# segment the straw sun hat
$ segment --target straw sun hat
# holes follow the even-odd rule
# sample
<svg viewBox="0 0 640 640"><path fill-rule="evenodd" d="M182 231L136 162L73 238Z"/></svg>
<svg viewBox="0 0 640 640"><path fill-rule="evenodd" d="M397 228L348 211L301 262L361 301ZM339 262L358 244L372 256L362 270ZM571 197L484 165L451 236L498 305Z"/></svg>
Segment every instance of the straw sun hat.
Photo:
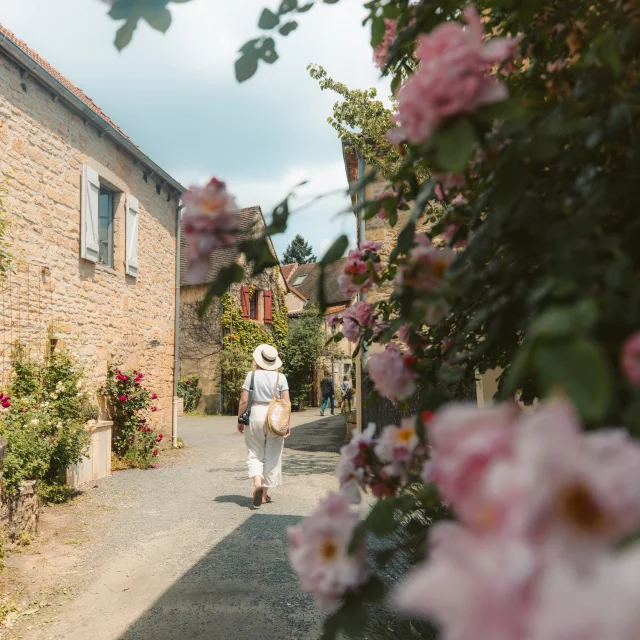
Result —
<svg viewBox="0 0 640 640"><path fill-rule="evenodd" d="M253 351L253 359L262 369L274 371L278 369L282 366L282 361L278 356L278 352L276 348L267 344L261 344Z"/></svg>

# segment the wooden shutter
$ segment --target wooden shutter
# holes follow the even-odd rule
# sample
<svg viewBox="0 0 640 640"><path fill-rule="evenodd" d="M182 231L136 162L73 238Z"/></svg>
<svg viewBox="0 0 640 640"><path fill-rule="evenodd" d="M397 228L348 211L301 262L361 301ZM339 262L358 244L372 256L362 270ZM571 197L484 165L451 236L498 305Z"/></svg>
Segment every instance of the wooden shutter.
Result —
<svg viewBox="0 0 640 640"><path fill-rule="evenodd" d="M272 290L266 290L263 292L264 298L264 323L269 323L270 325L273 321L272 314Z"/></svg>
<svg viewBox="0 0 640 640"><path fill-rule="evenodd" d="M80 244L80 257L93 262L97 262L99 258L99 249L100 245L99 232L99 194L100 186L98 173L86 164L83 166L81 192L81 215Z"/></svg>
<svg viewBox="0 0 640 640"><path fill-rule="evenodd" d="M242 318L248 319L250 315L250 288L244 285L241 289L241 302Z"/></svg>
<svg viewBox="0 0 640 640"><path fill-rule="evenodd" d="M125 268L126 274L137 278L139 269L138 266L138 243L139 217L139 205L138 200L133 196L127 193L126 200L126 245Z"/></svg>

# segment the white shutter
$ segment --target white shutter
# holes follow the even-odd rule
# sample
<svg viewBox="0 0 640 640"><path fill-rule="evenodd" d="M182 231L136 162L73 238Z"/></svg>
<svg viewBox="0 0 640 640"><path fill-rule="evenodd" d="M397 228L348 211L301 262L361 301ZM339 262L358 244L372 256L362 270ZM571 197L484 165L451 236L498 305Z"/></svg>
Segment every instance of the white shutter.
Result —
<svg viewBox="0 0 640 640"><path fill-rule="evenodd" d="M139 205L138 200L133 196L127 193L126 201L126 274L134 277L138 277L138 240L139 218Z"/></svg>
<svg viewBox="0 0 640 640"><path fill-rule="evenodd" d="M86 164L83 165L81 199L81 204L80 257L93 262L97 262L99 258L99 192L100 186L98 173Z"/></svg>

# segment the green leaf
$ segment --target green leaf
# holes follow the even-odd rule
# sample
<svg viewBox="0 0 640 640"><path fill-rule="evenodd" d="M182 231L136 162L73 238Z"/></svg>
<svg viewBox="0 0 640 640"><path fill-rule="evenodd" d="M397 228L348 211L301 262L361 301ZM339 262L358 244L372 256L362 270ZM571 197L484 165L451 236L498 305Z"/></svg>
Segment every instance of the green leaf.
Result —
<svg viewBox="0 0 640 640"><path fill-rule="evenodd" d="M258 61L257 54L255 50L247 51L235 62L235 73L237 81L241 83L247 80L253 76L257 70L258 66Z"/></svg>
<svg viewBox="0 0 640 640"><path fill-rule="evenodd" d="M569 342L546 342L535 346L532 359L538 378L546 396L555 392L565 393L569 397L584 420L591 422L603 420L609 407L612 391L612 378L609 365L600 348L595 343L585 339L577 339Z"/></svg>
<svg viewBox="0 0 640 640"><path fill-rule="evenodd" d="M243 267L237 264L233 264L222 268L214 281L210 284L206 294L198 310L198 316L201 320L208 308L215 297L219 297L226 293L232 283L237 283L242 281L244 277L244 271Z"/></svg>
<svg viewBox="0 0 640 640"><path fill-rule="evenodd" d="M530 173L528 168L518 160L512 159L505 162L498 172L495 186L491 193L490 200L492 207L490 211L500 219L506 219L516 204L520 202L527 185L530 178Z"/></svg>
<svg viewBox="0 0 640 640"><path fill-rule="evenodd" d="M373 19L371 29L371 44L372 48L377 47L382 41L384 37L385 31L385 23L383 17L377 17Z"/></svg>
<svg viewBox="0 0 640 640"><path fill-rule="evenodd" d="M136 17L128 20L123 26L119 28L116 34L114 43L117 49L121 51L131 42L134 33L137 27L138 20Z"/></svg>
<svg viewBox="0 0 640 640"><path fill-rule="evenodd" d="M327 4L335 4L340 1L338 0L322 0Z"/></svg>
<svg viewBox="0 0 640 640"><path fill-rule="evenodd" d="M394 76L391 83L391 91L394 96L400 87L403 81L403 76L401 70L398 70Z"/></svg>
<svg viewBox="0 0 640 640"><path fill-rule="evenodd" d="M336 640L341 628L340 619L341 621L340 610L339 611L327 617L324 622L322 634L320 640Z"/></svg>
<svg viewBox="0 0 640 640"><path fill-rule="evenodd" d="M461 172L465 170L467 163L475 149L477 140L474 129L470 121L465 118L459 118L455 122L440 129L433 135L431 140L437 147L436 158L439 169L455 172Z"/></svg>
<svg viewBox="0 0 640 640"><path fill-rule="evenodd" d="M402 229L399 235L397 243L389 257L389 262L395 262L399 255L408 253L413 245L416 228L415 222L411 221Z"/></svg>
<svg viewBox="0 0 640 640"><path fill-rule="evenodd" d="M298 25L299 24L295 21L290 21L282 26L279 30L279 33L283 36L287 36L295 30L297 29Z"/></svg>
<svg viewBox="0 0 640 640"><path fill-rule="evenodd" d="M282 0L278 13L280 16L293 11L297 9L298 5L298 0Z"/></svg>
<svg viewBox="0 0 640 640"><path fill-rule="evenodd" d="M321 266L325 268L342 258L348 247L349 241L347 236L343 234L335 240L320 261Z"/></svg>
<svg viewBox="0 0 640 640"><path fill-rule="evenodd" d="M395 520L394 516L397 505L395 499L391 498L385 498L378 500L364 521L368 531L379 537L389 534L395 529Z"/></svg>
<svg viewBox="0 0 640 640"><path fill-rule="evenodd" d="M298 8L297 11L299 13L305 13L311 9L314 5L313 1L308 3Z"/></svg>
<svg viewBox="0 0 640 640"><path fill-rule="evenodd" d="M275 207L272 213L272 217L271 222L265 231L266 234L270 236L286 232L290 212L288 202L289 196Z"/></svg>
<svg viewBox="0 0 640 640"><path fill-rule="evenodd" d="M144 13L144 18L152 28L163 33L167 31L171 24L172 19L170 11L165 8L154 10L149 10Z"/></svg>
<svg viewBox="0 0 640 640"><path fill-rule="evenodd" d="M275 28L279 23L279 19L278 15L274 14L270 9L266 8L263 10L258 23L258 28L265 30L269 30Z"/></svg>
<svg viewBox="0 0 640 640"><path fill-rule="evenodd" d="M275 50L275 41L271 38L266 38L258 50L258 57L268 64L272 64L280 58Z"/></svg>
<svg viewBox="0 0 640 640"><path fill-rule="evenodd" d="M112 5L108 14L112 19L117 20L127 20L131 15L133 10L134 0L118 0Z"/></svg>

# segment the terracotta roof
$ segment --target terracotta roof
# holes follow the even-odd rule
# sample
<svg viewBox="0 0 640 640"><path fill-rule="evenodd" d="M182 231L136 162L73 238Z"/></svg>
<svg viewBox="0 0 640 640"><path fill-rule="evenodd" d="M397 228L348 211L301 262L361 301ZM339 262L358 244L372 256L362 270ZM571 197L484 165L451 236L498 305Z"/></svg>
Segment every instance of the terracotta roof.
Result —
<svg viewBox="0 0 640 640"><path fill-rule="evenodd" d="M186 258L186 250L189 244L184 235L181 235L181 286L198 285L207 284L213 281L223 267L229 266L237 262L240 254L238 247L239 242L256 237L265 229L265 221L260 207L256 206L243 209L238 213L239 221L238 243L232 246L216 248L211 257L211 267L207 277L200 282L187 284L184 279L187 267ZM278 259L270 239L269 241L273 255Z"/></svg>
<svg viewBox="0 0 640 640"><path fill-rule="evenodd" d="M136 144L109 117L106 113L102 111L95 102L78 87L64 76L46 60L13 33L0 24L0 44L2 44L2 40L6 39L32 60L35 64L48 74L94 113L101 120L117 132L126 142L139 151L141 156L145 159L149 160ZM167 174L163 172L172 182L174 187L179 188L181 192L185 190L181 185ZM151 163L159 170L162 171L155 163ZM27 71L33 71L33 69L27 69Z"/></svg>
<svg viewBox="0 0 640 640"><path fill-rule="evenodd" d="M318 289L320 270L320 265L317 263L303 264L298 265L293 276L290 276L290 288L295 282L295 289L308 299L311 304L318 304ZM352 298L340 292L338 285L338 277L342 270L347 258L344 258L328 267L325 277L325 294L328 305L336 305L342 303L349 304ZM297 281L302 276L306 276L302 282Z"/></svg>
<svg viewBox="0 0 640 640"><path fill-rule="evenodd" d="M288 282L290 275L297 269L298 265L296 263L292 263L290 264L286 264L281 266L282 276L283 274L284 280Z"/></svg>

